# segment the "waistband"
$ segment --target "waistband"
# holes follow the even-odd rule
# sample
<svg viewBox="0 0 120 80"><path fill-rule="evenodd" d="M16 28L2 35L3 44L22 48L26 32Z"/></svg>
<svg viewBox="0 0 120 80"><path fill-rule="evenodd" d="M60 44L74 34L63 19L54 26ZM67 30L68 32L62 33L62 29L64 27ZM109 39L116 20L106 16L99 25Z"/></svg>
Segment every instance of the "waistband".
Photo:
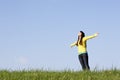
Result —
<svg viewBox="0 0 120 80"><path fill-rule="evenodd" d="M84 54L89 54L86 52L80 52L78 53L79 55Z"/></svg>

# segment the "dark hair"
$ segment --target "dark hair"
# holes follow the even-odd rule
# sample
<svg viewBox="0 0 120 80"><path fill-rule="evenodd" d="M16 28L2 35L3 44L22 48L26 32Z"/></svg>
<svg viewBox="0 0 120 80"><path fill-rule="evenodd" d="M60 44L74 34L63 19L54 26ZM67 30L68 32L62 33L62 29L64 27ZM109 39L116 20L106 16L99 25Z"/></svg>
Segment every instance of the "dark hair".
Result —
<svg viewBox="0 0 120 80"><path fill-rule="evenodd" d="M77 47L79 43L80 44L82 45L82 40L84 36L85 38L85 34L82 30L81 32L80 30L81 36L78 36L77 45L76 43Z"/></svg>

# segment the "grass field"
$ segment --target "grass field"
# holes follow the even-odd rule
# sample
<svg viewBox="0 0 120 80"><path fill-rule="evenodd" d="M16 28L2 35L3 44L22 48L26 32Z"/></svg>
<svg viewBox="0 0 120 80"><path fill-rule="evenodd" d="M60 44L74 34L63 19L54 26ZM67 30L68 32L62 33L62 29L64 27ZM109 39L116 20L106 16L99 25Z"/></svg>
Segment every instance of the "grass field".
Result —
<svg viewBox="0 0 120 80"><path fill-rule="evenodd" d="M28 70L17 71L1 70L0 71L0 80L120 80L120 70L111 70L95 71L72 71L68 70L64 71L52 71L36 70L30 70L26 71Z"/></svg>

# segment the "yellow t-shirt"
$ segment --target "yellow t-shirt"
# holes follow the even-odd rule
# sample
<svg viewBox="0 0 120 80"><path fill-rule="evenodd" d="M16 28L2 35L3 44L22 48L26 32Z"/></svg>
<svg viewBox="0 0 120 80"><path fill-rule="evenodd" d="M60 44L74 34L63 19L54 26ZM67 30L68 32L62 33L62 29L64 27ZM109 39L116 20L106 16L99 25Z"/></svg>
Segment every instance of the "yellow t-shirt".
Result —
<svg viewBox="0 0 120 80"><path fill-rule="evenodd" d="M82 45L80 44L78 44L77 48L78 46L78 54L82 54L87 52L87 48L86 43L87 40L93 38L97 36L97 34L95 34L90 36L84 37L83 37L82 41ZM75 46L77 43L77 41L72 44L71 45L71 46Z"/></svg>

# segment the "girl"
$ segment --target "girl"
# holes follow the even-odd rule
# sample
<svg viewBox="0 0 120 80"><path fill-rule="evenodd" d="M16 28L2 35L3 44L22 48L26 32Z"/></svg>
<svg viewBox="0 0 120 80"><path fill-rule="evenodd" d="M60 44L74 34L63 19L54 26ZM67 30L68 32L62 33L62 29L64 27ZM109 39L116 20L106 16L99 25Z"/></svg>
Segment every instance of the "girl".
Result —
<svg viewBox="0 0 120 80"><path fill-rule="evenodd" d="M78 34L78 40L72 44L71 43L71 47L76 46L78 47L78 55L79 53L78 57L81 64L83 70L90 70L88 59L87 45L86 42L87 40L95 37L98 36L98 33L96 33L90 36L85 37L85 33L82 31L81 30Z"/></svg>

